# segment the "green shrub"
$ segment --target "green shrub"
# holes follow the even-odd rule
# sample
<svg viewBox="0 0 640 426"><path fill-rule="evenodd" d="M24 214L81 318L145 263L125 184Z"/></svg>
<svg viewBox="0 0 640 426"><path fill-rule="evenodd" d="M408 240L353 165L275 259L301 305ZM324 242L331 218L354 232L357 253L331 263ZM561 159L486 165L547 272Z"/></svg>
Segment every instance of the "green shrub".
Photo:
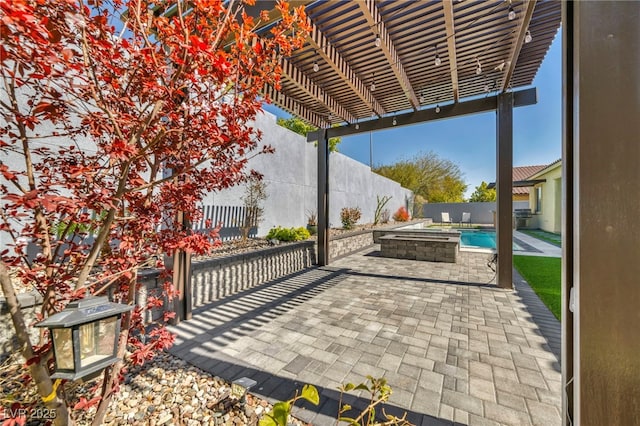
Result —
<svg viewBox="0 0 640 426"><path fill-rule="evenodd" d="M346 207L341 210L341 221L344 229L352 229L354 224L361 218L361 211L359 207L352 208Z"/></svg>
<svg viewBox="0 0 640 426"><path fill-rule="evenodd" d="M292 228L285 228L278 226L270 230L266 237L268 239L276 239L280 241L299 241L308 239L310 235L309 231L305 227Z"/></svg>

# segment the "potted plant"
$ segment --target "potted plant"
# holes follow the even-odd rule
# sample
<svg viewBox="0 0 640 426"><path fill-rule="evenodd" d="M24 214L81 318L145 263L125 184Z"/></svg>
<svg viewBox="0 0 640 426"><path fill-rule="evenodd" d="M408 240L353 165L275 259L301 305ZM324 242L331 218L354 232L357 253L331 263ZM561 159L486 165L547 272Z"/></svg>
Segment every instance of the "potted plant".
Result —
<svg viewBox="0 0 640 426"><path fill-rule="evenodd" d="M312 211L308 213L307 219L307 223L306 227L309 232L311 235L315 235L317 232L317 219L316 212Z"/></svg>

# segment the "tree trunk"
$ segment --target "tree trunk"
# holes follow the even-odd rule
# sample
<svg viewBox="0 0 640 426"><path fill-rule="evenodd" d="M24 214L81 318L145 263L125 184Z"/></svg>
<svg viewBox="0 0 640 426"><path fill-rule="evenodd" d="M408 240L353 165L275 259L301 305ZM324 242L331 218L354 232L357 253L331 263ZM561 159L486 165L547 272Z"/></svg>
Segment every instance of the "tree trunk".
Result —
<svg viewBox="0 0 640 426"><path fill-rule="evenodd" d="M0 281L8 306L18 341L20 345L22 354L27 361L35 357L28 331L20 308L19 303L5 264L0 260ZM40 397L44 398L53 393L53 385L47 369L42 360L38 362L30 363L28 368L31 376L36 384ZM46 407L56 413L54 424L58 426L73 424L65 401L56 394L54 398L44 404Z"/></svg>
<svg viewBox="0 0 640 426"><path fill-rule="evenodd" d="M126 312L123 316L121 326L120 337L119 335L117 356L120 360L106 369L104 373L101 395L101 399L91 426L97 426L102 425L113 394L114 387L119 377L119 373L124 365L124 356L125 356L131 323L132 312ZM129 291L127 297L127 304L135 304L137 276L136 270L129 283Z"/></svg>

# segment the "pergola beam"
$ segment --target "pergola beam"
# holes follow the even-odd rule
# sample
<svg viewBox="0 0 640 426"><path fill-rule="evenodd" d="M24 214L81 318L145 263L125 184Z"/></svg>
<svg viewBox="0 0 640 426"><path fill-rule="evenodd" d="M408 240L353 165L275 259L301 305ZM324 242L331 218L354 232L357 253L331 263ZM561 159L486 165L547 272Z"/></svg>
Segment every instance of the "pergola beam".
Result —
<svg viewBox="0 0 640 426"><path fill-rule="evenodd" d="M324 35L320 29L316 26L310 18L308 18L308 23L312 30L309 35L309 41L312 46L331 68L372 111L379 116L383 116L386 112L363 82L358 77L346 61Z"/></svg>
<svg viewBox="0 0 640 426"><path fill-rule="evenodd" d="M503 92L507 90L516 67L518 58L524 42L524 39L536 6L537 0L530 0L524 3L527 5L523 16L517 31L518 33L515 42L512 46L509 58L506 63L507 64L507 68L503 76L503 79L500 86L500 90Z"/></svg>
<svg viewBox="0 0 640 426"><path fill-rule="evenodd" d="M459 96L458 69L456 51L455 28L454 22L453 3L451 0L443 0L443 4L445 23L445 27L447 38L447 47L450 71L453 96L454 102L459 102Z"/></svg>
<svg viewBox="0 0 640 426"><path fill-rule="evenodd" d="M332 97L323 90L310 79L301 71L297 68L288 60L283 59L282 74L300 90L321 102L333 114L341 118L345 121L351 123L356 122L356 117Z"/></svg>
<svg viewBox="0 0 640 426"><path fill-rule="evenodd" d="M393 73L410 103L415 111L419 110L420 104L418 98L410 82L400 58L395 48L394 44L384 23L379 10L374 0L359 0L357 3L362 12L369 26L378 28L374 33L381 38L381 43L380 48L390 66Z"/></svg>
<svg viewBox="0 0 640 426"><path fill-rule="evenodd" d="M416 112L411 112L394 116L359 122L357 129L355 125L346 125L327 129L327 138L339 137L381 130L397 127L444 119L496 110L498 105L498 96L489 96L489 97L440 106L440 111L436 112L434 108L423 109ZM528 89L517 91L513 93L513 107L532 105L537 103L537 88ZM307 142L317 141L320 134L318 131L308 133L307 138ZM396 124L392 124L395 118Z"/></svg>
<svg viewBox="0 0 640 426"><path fill-rule="evenodd" d="M329 126L328 120L320 115L306 108L302 102L299 102L277 91L271 86L265 86L264 94L268 95L274 104L290 113L299 117L311 124L317 127L321 128ZM280 94L285 98L279 99Z"/></svg>

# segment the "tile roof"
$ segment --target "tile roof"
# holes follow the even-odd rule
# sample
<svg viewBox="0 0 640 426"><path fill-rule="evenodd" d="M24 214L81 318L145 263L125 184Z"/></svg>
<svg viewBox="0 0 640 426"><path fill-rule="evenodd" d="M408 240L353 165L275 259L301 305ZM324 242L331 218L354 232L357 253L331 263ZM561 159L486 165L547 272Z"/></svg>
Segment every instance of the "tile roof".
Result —
<svg viewBox="0 0 640 426"><path fill-rule="evenodd" d="M547 167L547 165L533 165L531 166L527 166L513 167L512 179L515 183L515 181L523 181L525 180L534 174ZM515 194L529 194L530 187L514 187L512 191L514 195Z"/></svg>

